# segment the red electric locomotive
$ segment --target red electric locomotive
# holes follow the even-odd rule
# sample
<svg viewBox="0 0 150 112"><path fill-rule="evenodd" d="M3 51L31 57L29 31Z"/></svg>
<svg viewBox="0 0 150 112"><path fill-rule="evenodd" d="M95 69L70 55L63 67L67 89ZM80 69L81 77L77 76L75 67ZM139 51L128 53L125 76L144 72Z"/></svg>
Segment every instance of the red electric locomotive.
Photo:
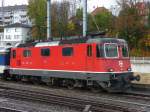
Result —
<svg viewBox="0 0 150 112"><path fill-rule="evenodd" d="M44 82L48 83L52 85L57 84L70 87L68 88L79 87L89 87L93 89L98 89L102 88L108 91L123 91L130 87L130 82L138 77L134 77L131 70L131 66L128 51L128 47L126 41L122 39L108 38L100 38L96 37L96 38L81 38L66 40L47 42L43 42L35 43L31 45L23 44L15 48L11 48L11 52L10 73L13 78L20 79L24 78L36 81Z"/></svg>

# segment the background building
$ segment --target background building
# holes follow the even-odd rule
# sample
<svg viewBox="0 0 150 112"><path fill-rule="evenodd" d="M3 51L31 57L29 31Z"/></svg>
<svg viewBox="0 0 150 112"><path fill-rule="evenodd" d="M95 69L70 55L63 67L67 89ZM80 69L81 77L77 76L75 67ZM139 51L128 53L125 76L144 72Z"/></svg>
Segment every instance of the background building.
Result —
<svg viewBox="0 0 150 112"><path fill-rule="evenodd" d="M19 23L14 23L16 24L12 24L4 27L4 36L1 40L1 41L3 44L3 46L5 46L9 45L14 46L18 43L24 43L29 37L30 39L30 35L31 27L28 25L23 24Z"/></svg>
<svg viewBox="0 0 150 112"><path fill-rule="evenodd" d="M4 39L4 33L2 32L0 32L0 46L3 46L2 40Z"/></svg>
<svg viewBox="0 0 150 112"><path fill-rule="evenodd" d="M32 25L30 19L29 21L29 17L27 15L27 5L17 5L13 6L8 6L0 7L0 26L4 26L16 23L20 23L30 25Z"/></svg>
<svg viewBox="0 0 150 112"><path fill-rule="evenodd" d="M105 12L109 12L109 10L104 7L98 7L92 11L91 14L93 16L94 16L100 13Z"/></svg>
<svg viewBox="0 0 150 112"><path fill-rule="evenodd" d="M137 10L138 8L138 14L142 17L142 21L140 22L143 22L146 26L148 23L149 9L149 2L138 2L136 5Z"/></svg>

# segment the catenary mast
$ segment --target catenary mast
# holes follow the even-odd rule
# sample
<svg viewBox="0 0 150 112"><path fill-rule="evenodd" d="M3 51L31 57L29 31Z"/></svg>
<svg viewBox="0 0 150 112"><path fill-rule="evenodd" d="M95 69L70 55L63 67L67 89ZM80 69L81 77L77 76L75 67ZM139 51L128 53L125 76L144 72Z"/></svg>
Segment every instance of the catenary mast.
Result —
<svg viewBox="0 0 150 112"><path fill-rule="evenodd" d="M2 23L4 27L4 0L2 0L1 4L2 2L1 6L2 5L1 9L2 15Z"/></svg>
<svg viewBox="0 0 150 112"><path fill-rule="evenodd" d="M47 39L52 39L51 32L51 0L47 0Z"/></svg>
<svg viewBox="0 0 150 112"><path fill-rule="evenodd" d="M87 34L87 0L83 0L83 36L84 38Z"/></svg>

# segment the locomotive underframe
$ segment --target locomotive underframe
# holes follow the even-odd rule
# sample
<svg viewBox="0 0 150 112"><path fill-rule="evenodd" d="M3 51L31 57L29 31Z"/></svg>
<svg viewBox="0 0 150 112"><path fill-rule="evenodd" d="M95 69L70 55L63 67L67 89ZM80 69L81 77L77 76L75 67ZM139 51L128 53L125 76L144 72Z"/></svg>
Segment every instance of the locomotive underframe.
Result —
<svg viewBox="0 0 150 112"><path fill-rule="evenodd" d="M10 74L13 74L21 76L25 76L40 77L42 81L46 82L51 81L48 79L52 78L63 79L63 81L68 80L73 80L75 82L80 82L76 80L86 81L86 85L88 86L92 86L92 87L96 85L96 87L99 86L105 90L111 92L121 92L126 90L130 88L130 83L131 81L136 79L136 77L134 77L132 72L116 73L110 73L112 72L104 73L93 73L79 72L61 71L49 71L43 70L45 71L40 70L36 70L22 69L10 69ZM77 85L76 83L73 84L75 84Z"/></svg>

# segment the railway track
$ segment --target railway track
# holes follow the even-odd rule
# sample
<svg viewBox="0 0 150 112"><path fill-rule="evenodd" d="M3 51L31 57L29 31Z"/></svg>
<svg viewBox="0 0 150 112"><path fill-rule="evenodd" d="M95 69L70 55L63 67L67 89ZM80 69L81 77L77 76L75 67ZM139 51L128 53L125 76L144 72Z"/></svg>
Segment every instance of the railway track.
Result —
<svg viewBox="0 0 150 112"><path fill-rule="evenodd" d="M58 105L65 106L76 109L80 111L89 112L89 110L93 112L138 112L138 110L130 108L127 106L112 104L113 103L109 104L108 102L100 101L102 102L98 101L88 100L76 98L71 97L67 97L58 95L50 94L44 94L39 92L22 90L6 88L5 89L3 88L4 90L0 92L0 96L16 99L18 99L30 101L34 101L42 103Z"/></svg>
<svg viewBox="0 0 150 112"><path fill-rule="evenodd" d="M150 100L150 94L143 93L139 92L131 91L133 92L127 92L122 95L123 96L131 98L139 99L144 100Z"/></svg>
<svg viewBox="0 0 150 112"><path fill-rule="evenodd" d="M12 86L7 86L10 84L5 85L1 84L0 87L0 96L8 97L9 98L25 100L30 101L34 101L42 103L58 105L70 107L76 109L80 111L89 112L86 110L90 110L93 112L144 112L139 110L135 108L130 108L132 107L126 105L130 105L134 105L143 107L150 108L150 105L148 104L143 104L139 102L131 102L127 101L119 100L113 98L94 97L98 100L93 100L90 96L89 99L91 100L86 100L81 98L69 97L68 97L61 95L57 95L53 93L50 92L48 93L42 90L42 92L36 91L34 89L30 88L28 90L24 88L23 89L24 85L22 87L19 83L20 89L16 88L11 85ZM108 94L109 97L112 96L118 96L130 99L138 99L145 100L145 101L150 99L150 95L146 94L143 94L135 92L128 92L128 93L117 95L110 95ZM105 94L107 95L106 92ZM143 111L146 112L148 111ZM125 105L123 104L127 104Z"/></svg>
<svg viewBox="0 0 150 112"><path fill-rule="evenodd" d="M0 112L26 112L28 111L19 110L6 107L0 107Z"/></svg>

